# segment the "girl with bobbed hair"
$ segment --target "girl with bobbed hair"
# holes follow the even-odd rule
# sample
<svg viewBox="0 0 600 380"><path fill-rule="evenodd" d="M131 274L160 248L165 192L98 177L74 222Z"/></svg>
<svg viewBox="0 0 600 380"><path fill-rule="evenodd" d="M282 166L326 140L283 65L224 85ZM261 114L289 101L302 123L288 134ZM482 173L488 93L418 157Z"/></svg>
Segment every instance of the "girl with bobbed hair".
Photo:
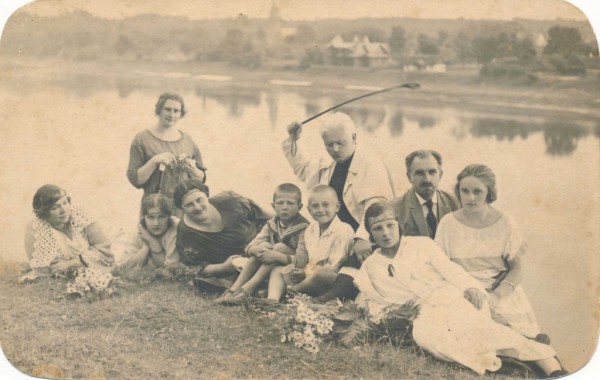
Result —
<svg viewBox="0 0 600 380"><path fill-rule="evenodd" d="M490 297L490 305L494 319L501 323L508 325L525 336L549 343L548 335L541 333L530 303L521 285L524 271L521 259L527 248L516 223L510 215L495 208L491 204L497 199L496 176L490 168L481 164L472 164L467 166L458 174L455 191L463 207L447 215L440 222L436 234L435 241L452 261L460 265L484 286Z"/></svg>
<svg viewBox="0 0 600 380"><path fill-rule="evenodd" d="M132 274L134 269L152 270L167 265L179 263L179 255L176 248L176 236L179 219L172 215L174 208L173 203L165 194L152 194L142 199L142 215L136 231L119 236L112 245L112 249L119 264L125 275Z"/></svg>
<svg viewBox="0 0 600 380"><path fill-rule="evenodd" d="M163 93L156 102L155 113L158 121L155 125L138 133L135 137L130 148L130 158L127 173L127 177L133 186L144 190L143 198L151 194L161 192L172 200L175 187L186 179L193 179L206 180L205 167L198 147L189 134L180 130L175 127L178 121L186 115L187 111L183 98L179 94L169 93Z"/></svg>
<svg viewBox="0 0 600 380"><path fill-rule="evenodd" d="M32 270L19 280L23 281L32 280L42 276L57 275L63 275L77 272L90 283L88 285L76 280L73 284L87 285L100 290L105 289L112 278L110 274L110 268L114 261L110 248L110 242L96 221L92 218L82 209L71 204L71 199L64 190L54 184L47 184L38 189L33 198L33 211L35 215L26 227L25 240L25 250ZM81 290L75 286L75 291Z"/></svg>
<svg viewBox="0 0 600 380"><path fill-rule="evenodd" d="M527 338L510 328L492 320L488 304L489 298L481 284L460 266L452 262L429 237L417 236L402 236L394 207L388 204L374 202L365 212L365 226L371 238L379 247L366 259L355 277L355 283L360 292L356 300L357 304L367 309L372 320L379 322L391 311L409 304L418 306L419 310L414 320L412 333L414 340L419 346L439 359L460 363L481 375L487 371L496 372L503 364L498 356L506 356L525 361L534 361L544 373L550 377L562 376L566 374L555 356L555 352L550 346Z"/></svg>

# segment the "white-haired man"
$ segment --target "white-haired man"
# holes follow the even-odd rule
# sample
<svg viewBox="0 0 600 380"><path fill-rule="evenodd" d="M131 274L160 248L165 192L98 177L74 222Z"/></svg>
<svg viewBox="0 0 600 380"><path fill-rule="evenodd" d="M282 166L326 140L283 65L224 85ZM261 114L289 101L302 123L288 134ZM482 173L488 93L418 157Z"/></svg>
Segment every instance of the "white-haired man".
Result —
<svg viewBox="0 0 600 380"><path fill-rule="evenodd" d="M330 185L336 191L340 205L338 216L340 220L348 224L356 231L364 231L362 225L365 210L373 203L392 199L395 195L395 188L389 171L381 159L372 153L368 152L358 145L356 129L353 121L348 115L341 113L332 113L322 117L320 133L327 151L331 159L316 158L312 159L305 157L299 140L303 126L297 122L290 124L287 128L289 136L282 144L283 151L295 174L309 189L318 184ZM358 268L362 262L372 251L370 243L365 239L359 233L353 245L351 255L346 264L348 266ZM352 277L345 275L343 268L338 277L341 282L352 284ZM297 150L292 154L292 144L297 144Z"/></svg>

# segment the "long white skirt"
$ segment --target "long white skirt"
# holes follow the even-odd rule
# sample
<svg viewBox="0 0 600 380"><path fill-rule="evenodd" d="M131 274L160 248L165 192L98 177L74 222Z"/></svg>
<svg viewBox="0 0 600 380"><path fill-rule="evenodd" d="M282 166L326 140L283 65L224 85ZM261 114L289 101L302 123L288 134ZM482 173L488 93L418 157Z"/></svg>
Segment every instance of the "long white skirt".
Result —
<svg viewBox="0 0 600 380"><path fill-rule="evenodd" d="M549 346L529 339L508 327L493 321L490 315L489 308L486 304L480 311L470 304L456 288L448 286L437 290L422 303L419 314L413 325L413 338L418 345L436 357L443 360L457 362L480 374L484 374L486 370L495 371L502 365L498 355L512 357L520 360L529 361L550 358L556 355L555 351Z"/></svg>

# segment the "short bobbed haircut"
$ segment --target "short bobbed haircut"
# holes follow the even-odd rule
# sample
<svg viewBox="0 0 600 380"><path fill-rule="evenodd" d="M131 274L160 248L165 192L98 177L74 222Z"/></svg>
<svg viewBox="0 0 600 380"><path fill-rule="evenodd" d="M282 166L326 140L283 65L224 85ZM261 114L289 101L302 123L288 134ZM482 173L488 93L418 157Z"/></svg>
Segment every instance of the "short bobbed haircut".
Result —
<svg viewBox="0 0 600 380"><path fill-rule="evenodd" d="M298 200L298 204L302 204L302 195L301 191L299 187L293 184L289 183L284 183L279 185L278 185L275 190L273 196L273 202L275 202L278 193L288 193L296 195Z"/></svg>
<svg viewBox="0 0 600 380"><path fill-rule="evenodd" d="M198 190L204 193L209 198L209 190L208 186L201 181L197 179L188 179L177 185L174 190L174 203L177 208L181 209L183 200L190 192L194 190Z"/></svg>
<svg viewBox="0 0 600 380"><path fill-rule="evenodd" d="M38 189L34 195L32 204L35 215L40 218L46 220L46 219L51 208L59 199L67 195L66 191L56 185L52 184L46 184ZM69 204L71 201L70 196L68 198Z"/></svg>
<svg viewBox="0 0 600 380"><path fill-rule="evenodd" d="M158 193L159 194L151 194L147 196L143 199L141 208L143 217L144 216L148 215L150 209L154 208L158 208L163 215L171 216L174 208L173 203L166 195Z"/></svg>
<svg viewBox="0 0 600 380"><path fill-rule="evenodd" d="M471 176L476 178L483 182L487 188L488 192L486 198L486 203L490 204L497 200L497 196L496 177L492 170L488 167L482 164L471 164L466 167L458 174L457 178L457 182L454 188L454 191L458 199L460 200L460 184L461 180L467 177Z"/></svg>
<svg viewBox="0 0 600 380"><path fill-rule="evenodd" d="M355 124L351 118L347 114L339 112L335 112L333 113L324 115L320 121L319 128L321 137L323 137L326 133L331 131L340 129L344 131L348 135L356 134L356 128Z"/></svg>
<svg viewBox="0 0 600 380"><path fill-rule="evenodd" d="M432 150L426 150L422 149L411 152L405 159L405 164L407 173L410 173L412 164L415 158L418 157L424 159L430 156L434 157L437 163L440 168L442 167L442 158L439 152Z"/></svg>
<svg viewBox="0 0 600 380"><path fill-rule="evenodd" d="M155 115L159 115L164 106L164 104L167 100L171 100L178 101L181 105L181 118L183 118L187 112L184 100L182 96L178 94L174 93L162 93L159 97L155 106Z"/></svg>
<svg viewBox="0 0 600 380"><path fill-rule="evenodd" d="M403 233L402 228L398 220L398 211L388 202L382 202L377 202L370 205L365 212L364 219L364 224L365 228L369 234L369 240L373 243L375 242L372 235L371 230L372 226L371 219L383 214L386 212L390 212L398 222L399 235L402 236Z"/></svg>

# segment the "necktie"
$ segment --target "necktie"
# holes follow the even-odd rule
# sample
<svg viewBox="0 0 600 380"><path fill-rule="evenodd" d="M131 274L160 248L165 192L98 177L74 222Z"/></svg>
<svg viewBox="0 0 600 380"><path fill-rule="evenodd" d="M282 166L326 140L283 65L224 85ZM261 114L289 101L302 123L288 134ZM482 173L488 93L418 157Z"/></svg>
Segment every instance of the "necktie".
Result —
<svg viewBox="0 0 600 380"><path fill-rule="evenodd" d="M437 223L437 221L432 209L433 207L433 202L430 200L424 202L428 209L428 212L426 216L426 220L430 228L431 233L431 237L434 238L436 233Z"/></svg>

